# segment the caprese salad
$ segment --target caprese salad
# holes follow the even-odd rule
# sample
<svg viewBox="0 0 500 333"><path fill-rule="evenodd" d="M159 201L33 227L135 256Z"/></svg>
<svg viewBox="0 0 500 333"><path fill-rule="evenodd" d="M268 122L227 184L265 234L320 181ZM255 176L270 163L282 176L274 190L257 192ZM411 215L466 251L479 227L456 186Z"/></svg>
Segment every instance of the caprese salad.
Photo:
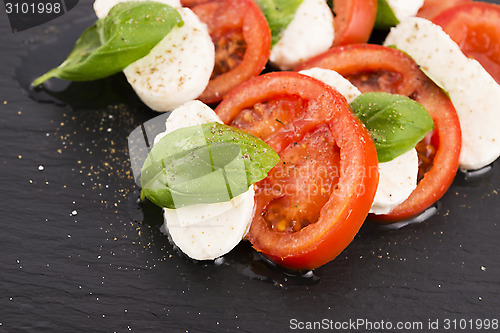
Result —
<svg viewBox="0 0 500 333"><path fill-rule="evenodd" d="M182 0L140 1L96 0L94 6L98 21L86 30L65 62L33 82L38 85L53 77L70 80L93 80L121 71L144 103L156 111L171 112L162 134L158 135L141 171L141 184L145 197L164 208L165 230L179 250L195 260L211 260L226 254L243 239L249 240L255 249L285 267L299 270L316 268L332 260L351 242L366 218L385 223L406 220L421 214L443 196L451 184L458 169L477 170L486 167L500 157L500 116L497 109L500 104L500 6L477 1L459 0L448 1L348 0ZM383 45L366 44L374 28L390 30ZM268 64L267 74L260 74Z"/></svg>

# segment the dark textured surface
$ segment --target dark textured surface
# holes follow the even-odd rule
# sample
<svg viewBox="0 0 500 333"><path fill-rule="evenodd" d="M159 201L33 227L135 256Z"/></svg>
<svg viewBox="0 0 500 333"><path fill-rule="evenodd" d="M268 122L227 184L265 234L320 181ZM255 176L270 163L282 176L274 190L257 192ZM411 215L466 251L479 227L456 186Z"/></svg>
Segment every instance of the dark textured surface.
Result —
<svg viewBox="0 0 500 333"><path fill-rule="evenodd" d="M49 66L59 63L78 34L92 18L91 3L82 1L71 12L45 25L12 35L5 12L0 12L0 177L2 188L0 195L0 332L144 332L149 331L188 332L274 332L287 331L292 317L302 321L365 319L372 321L422 321L425 328L429 320L500 318L500 256L497 246L500 235L500 162L495 164L492 171L476 180L466 181L460 175L441 203L439 213L423 223L411 225L398 230L383 230L374 225L366 224L353 243L334 261L316 270L319 282L289 277L252 260L252 251L245 243L231 253L222 265L194 263L178 255L158 229L156 213L144 218L137 202L139 192L131 176L126 147L128 134L137 126L156 115L139 103L120 77L93 85L73 85L70 101L76 108L33 100L22 86Z"/></svg>

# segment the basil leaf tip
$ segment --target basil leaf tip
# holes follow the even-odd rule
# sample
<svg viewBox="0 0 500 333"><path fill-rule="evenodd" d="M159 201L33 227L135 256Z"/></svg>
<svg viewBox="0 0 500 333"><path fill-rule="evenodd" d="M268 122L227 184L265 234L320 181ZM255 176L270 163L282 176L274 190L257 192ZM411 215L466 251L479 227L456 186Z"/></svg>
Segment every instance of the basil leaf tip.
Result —
<svg viewBox="0 0 500 333"><path fill-rule="evenodd" d="M378 159L380 163L391 161L395 158L414 148L418 142L422 140L429 131L433 130L434 126L433 120L424 107L417 102L405 96L392 94L381 92L373 92L363 94L358 97L350 104L354 112L363 123L370 133L374 141L377 151Z"/></svg>
<svg viewBox="0 0 500 333"><path fill-rule="evenodd" d="M176 26L182 26L183 22L181 16L173 7L154 1L132 1L119 3L111 9L106 17L98 20L83 32L66 60L60 65L34 80L31 86L38 86L49 79L55 77L66 80L75 81L89 81L103 78L112 75L121 71L130 64L147 55L153 47L157 44Z"/></svg>
<svg viewBox="0 0 500 333"><path fill-rule="evenodd" d="M394 12L394 11L387 1L388 0L377 0L377 10L375 24L375 28L382 30L386 30L400 23Z"/></svg>
<svg viewBox="0 0 500 333"><path fill-rule="evenodd" d="M261 140L241 130L218 123L209 123L198 126L192 126L179 129L168 134L153 146L141 170L141 183L145 196L152 202L161 207L173 209L196 204L225 202L247 191L252 184L265 178L267 174L279 161L279 156L273 149Z"/></svg>
<svg viewBox="0 0 500 333"><path fill-rule="evenodd" d="M280 40L283 32L293 19L298 8L304 0L257 0L255 1L260 8L267 20L271 31L271 38L272 36L271 47L272 47Z"/></svg>

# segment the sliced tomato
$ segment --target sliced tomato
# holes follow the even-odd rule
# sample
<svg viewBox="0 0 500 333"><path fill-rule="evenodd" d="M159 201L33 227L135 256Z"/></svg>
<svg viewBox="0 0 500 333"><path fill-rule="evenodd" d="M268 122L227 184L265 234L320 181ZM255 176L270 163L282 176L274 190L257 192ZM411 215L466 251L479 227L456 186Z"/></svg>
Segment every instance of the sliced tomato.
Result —
<svg viewBox="0 0 500 333"><path fill-rule="evenodd" d="M280 265L294 269L312 269L331 261L351 242L368 214L378 183L378 171L376 151L372 140L366 129L352 113L344 97L327 85L313 78L292 72L274 72L249 80L229 93L215 110L225 123L242 129L263 139L280 155L280 163L270 171L267 178L256 184L256 210L248 237L254 248L268 256Z"/></svg>
<svg viewBox="0 0 500 333"><path fill-rule="evenodd" d="M335 38L332 46L337 46L358 43L364 43L368 41L374 26L377 10L377 0L333 0L333 11L335 15L334 23L335 31Z"/></svg>
<svg viewBox="0 0 500 333"><path fill-rule="evenodd" d="M471 2L473 0L425 0L423 5L418 12L417 16L425 18L431 20L446 9L456 6L460 4Z"/></svg>
<svg viewBox="0 0 500 333"><path fill-rule="evenodd" d="M259 8L252 0L232 0L194 1L183 1L184 5L190 4L192 9L203 22L207 24L210 34L215 46L215 66L210 80L206 89L199 98L204 103L211 104L220 101L232 88L257 75L263 70L268 60L270 53L271 33L266 20Z"/></svg>
<svg viewBox="0 0 500 333"><path fill-rule="evenodd" d="M413 60L405 54L395 49L378 45L361 44L335 48L303 64L298 70L315 67L335 70L346 78L363 92L381 91L408 96L423 105L434 120L435 130L416 147L419 154L421 179L416 188L407 200L394 209L389 215L371 215L371 217L380 221L389 223L410 218L422 212L442 197L451 184L458 169L458 159L460 154L461 140L461 130L457 114L451 102L445 93L424 74Z"/></svg>
<svg viewBox="0 0 500 333"><path fill-rule="evenodd" d="M446 33L460 46L462 50L468 57L476 59L495 79L500 84L500 5L480 2L472 2L453 7L443 12L433 19L433 22L441 26Z"/></svg>
<svg viewBox="0 0 500 333"><path fill-rule="evenodd" d="M181 5L184 7L188 7L190 8L195 6L201 4L213 1L214 0L181 0Z"/></svg>

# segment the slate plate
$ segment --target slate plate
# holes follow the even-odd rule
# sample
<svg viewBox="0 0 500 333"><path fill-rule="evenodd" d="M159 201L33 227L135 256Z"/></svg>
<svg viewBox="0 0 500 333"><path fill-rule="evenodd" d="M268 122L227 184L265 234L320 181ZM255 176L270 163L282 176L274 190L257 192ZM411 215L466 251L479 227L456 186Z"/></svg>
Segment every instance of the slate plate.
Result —
<svg viewBox="0 0 500 333"><path fill-rule="evenodd" d="M394 230L385 230L367 223L354 241L337 259L305 277L290 276L265 264L245 243L216 264L194 263L178 254L159 230L160 216L156 210L138 205L139 192L131 175L127 151L127 136L135 127L158 114L148 110L135 96L120 75L92 84L53 85L54 90L67 89L53 98L44 92L28 92L25 87L32 78L62 60L78 35L93 19L91 2L81 1L71 12L47 24L15 34L11 32L5 12L0 12L0 163L1 195L0 244L0 332L277 332L288 331L295 322L320 321L327 326L364 319L386 331L398 331L395 326L398 321L421 323L427 332L429 322L438 320L442 331L445 319L457 320L500 319L500 255L498 249L500 210L500 164L496 162L490 172L475 180L467 180L460 174L440 205L439 212L425 222ZM362 325L357 330L366 330L370 326Z"/></svg>

